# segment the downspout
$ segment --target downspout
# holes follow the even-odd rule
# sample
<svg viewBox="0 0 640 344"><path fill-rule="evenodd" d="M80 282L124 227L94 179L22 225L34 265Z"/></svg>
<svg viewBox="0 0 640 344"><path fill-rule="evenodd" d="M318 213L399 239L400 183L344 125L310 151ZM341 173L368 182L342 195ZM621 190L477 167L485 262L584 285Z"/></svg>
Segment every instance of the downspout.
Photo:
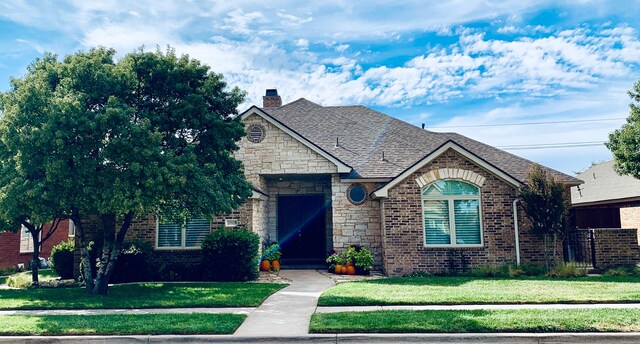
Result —
<svg viewBox="0 0 640 344"><path fill-rule="evenodd" d="M519 227L518 222L517 205L518 199L516 198L513 202L513 216L514 220L515 238L516 265L520 267L520 255L519 234Z"/></svg>

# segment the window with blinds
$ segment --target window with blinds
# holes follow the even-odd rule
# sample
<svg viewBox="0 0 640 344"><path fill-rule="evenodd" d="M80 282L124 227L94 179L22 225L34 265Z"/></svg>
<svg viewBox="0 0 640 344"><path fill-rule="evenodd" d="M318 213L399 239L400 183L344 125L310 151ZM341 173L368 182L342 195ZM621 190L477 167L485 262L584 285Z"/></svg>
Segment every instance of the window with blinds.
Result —
<svg viewBox="0 0 640 344"><path fill-rule="evenodd" d="M171 223L166 223L158 222L157 229L157 240L156 244L157 248L196 248L200 247L202 241L210 232L210 221L206 219L198 218L194 219L189 219L181 224Z"/></svg>
<svg viewBox="0 0 640 344"><path fill-rule="evenodd" d="M34 247L33 244L33 239L31 234L25 226L21 226L20 247L20 252L23 253L29 253L33 252Z"/></svg>
<svg viewBox="0 0 640 344"><path fill-rule="evenodd" d="M424 188L422 194L423 223L424 229L424 245L429 246L478 246L483 244L480 205L480 193L478 188L471 184L454 180L439 180Z"/></svg>

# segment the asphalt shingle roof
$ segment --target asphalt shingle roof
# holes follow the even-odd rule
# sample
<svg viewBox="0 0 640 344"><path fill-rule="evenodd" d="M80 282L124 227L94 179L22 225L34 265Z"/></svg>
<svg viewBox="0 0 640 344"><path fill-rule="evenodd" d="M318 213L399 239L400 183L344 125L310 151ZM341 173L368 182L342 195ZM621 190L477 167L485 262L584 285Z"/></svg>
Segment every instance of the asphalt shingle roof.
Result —
<svg viewBox="0 0 640 344"><path fill-rule="evenodd" d="M302 98L278 108L262 109L276 119L353 168L352 177L369 178L393 178L446 142L452 140L519 181L523 181L529 167L533 162L455 133L438 133L422 129L387 115L363 106L322 106ZM544 168L564 183L575 185L581 183L580 180L549 168ZM381 159L384 151L384 160Z"/></svg>
<svg viewBox="0 0 640 344"><path fill-rule="evenodd" d="M577 187L572 187L571 192L572 204L576 205L597 202L604 202L608 201L612 203L621 200L640 197L640 180L628 175L619 176L613 167L613 161L606 162L594 165L585 171L576 176L584 181L584 184Z"/></svg>

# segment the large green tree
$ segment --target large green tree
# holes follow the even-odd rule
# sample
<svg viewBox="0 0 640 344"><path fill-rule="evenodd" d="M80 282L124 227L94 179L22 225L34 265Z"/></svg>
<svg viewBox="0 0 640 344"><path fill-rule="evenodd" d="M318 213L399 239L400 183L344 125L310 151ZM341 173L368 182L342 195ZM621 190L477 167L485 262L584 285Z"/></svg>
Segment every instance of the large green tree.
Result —
<svg viewBox="0 0 640 344"><path fill-rule="evenodd" d="M614 167L617 172L621 174L628 174L640 180L640 80L634 84L633 90L627 92L633 101L630 105L630 113L624 125L609 135L609 141L604 144L612 151L614 158Z"/></svg>
<svg viewBox="0 0 640 344"><path fill-rule="evenodd" d="M567 206L564 196L565 188L557 179L550 175L538 165L534 164L530 168L527 174L525 184L518 189L517 196L523 206L526 214L531 222L531 231L536 235L541 238L543 242L544 257L548 270L555 263L557 254L557 245L558 239L562 239L566 230L566 220ZM552 245L552 259L549 259L549 245Z"/></svg>
<svg viewBox="0 0 640 344"><path fill-rule="evenodd" d="M87 289L90 294L106 294L108 282L118 257L122 243L134 217L152 213L179 216L211 216L230 211L240 205L250 194L250 184L245 180L241 163L232 156L237 142L244 134L243 124L229 119L244 98L244 93L236 88L229 89L220 74L212 73L207 66L187 56L177 56L172 50L149 52L138 50L116 61L113 50L100 48L68 56L60 62L50 55L52 67L32 79L31 69L25 78L12 81L12 89L4 95L0 138L9 148L9 155L21 163L35 155L41 163L30 165L35 179L56 195L59 205L51 208L73 220L76 226L76 239L81 248L83 268ZM103 248L96 277L92 278L89 259L88 240L84 229L88 216L97 215L102 227ZM16 94L35 84L44 84L50 94L47 99L42 99L40 108L25 110ZM38 59L31 68L35 70L42 61Z"/></svg>
<svg viewBox="0 0 640 344"><path fill-rule="evenodd" d="M47 54L43 58L36 61L29 67L27 75L22 79L12 79L13 90L0 96L0 109L4 109L3 113L4 119L0 123L0 133L5 139L0 140L0 231L16 232L24 226L31 236L33 250L31 263L33 286L38 286L39 255L42 244L47 241L56 230L61 221L66 216L55 193L43 179L41 166L47 163L46 156L35 154L33 150L37 145L32 145L28 142L52 142L53 137L45 135L37 128L30 128L25 125L27 121L41 122L48 112L47 105L52 96L52 90L44 80L47 74L58 66L54 56ZM6 125L16 107L30 119L21 119L12 130ZM21 157L13 154L20 146ZM19 130L21 135L16 135Z"/></svg>

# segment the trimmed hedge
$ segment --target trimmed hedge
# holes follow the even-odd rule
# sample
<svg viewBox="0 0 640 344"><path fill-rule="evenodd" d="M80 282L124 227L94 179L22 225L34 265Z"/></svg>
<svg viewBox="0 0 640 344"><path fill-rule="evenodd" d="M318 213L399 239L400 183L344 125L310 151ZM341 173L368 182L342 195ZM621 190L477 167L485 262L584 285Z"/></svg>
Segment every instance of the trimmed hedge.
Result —
<svg viewBox="0 0 640 344"><path fill-rule="evenodd" d="M257 278L259 274L258 267L259 247L260 239L258 235L245 229L218 229L208 235L202 243L202 263L204 279L210 281L244 281L253 280Z"/></svg>
<svg viewBox="0 0 640 344"><path fill-rule="evenodd" d="M72 240L61 242L53 247L51 253L51 261L52 267L57 274L63 279L72 279L73 277L74 245L74 241Z"/></svg>

